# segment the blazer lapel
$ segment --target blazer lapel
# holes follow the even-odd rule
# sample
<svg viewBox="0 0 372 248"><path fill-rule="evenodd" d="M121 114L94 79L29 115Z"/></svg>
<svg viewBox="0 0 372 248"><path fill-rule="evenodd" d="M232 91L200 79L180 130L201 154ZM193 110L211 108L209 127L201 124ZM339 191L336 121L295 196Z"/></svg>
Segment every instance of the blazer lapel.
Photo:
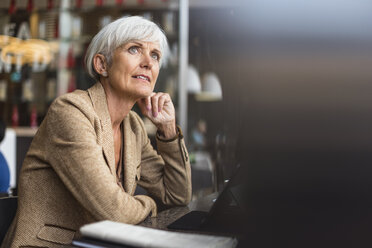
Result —
<svg viewBox="0 0 372 248"><path fill-rule="evenodd" d="M113 132L111 123L111 119L109 113L107 104L106 95L101 83L98 82L92 87L88 90L90 96L92 100L93 106L96 112L99 117L101 124L102 133L97 132L97 136L102 136L97 139L102 140L102 144L103 150L105 156L110 170L113 175L116 175L116 171L114 149Z"/></svg>
<svg viewBox="0 0 372 248"><path fill-rule="evenodd" d="M102 140L102 144L104 154L107 160L108 165L112 174L116 176L115 156L114 151L113 131L111 124L111 119L108 110L107 102L105 93L101 83L98 82L92 87L88 90L95 110L100 119L102 132L98 140ZM140 163L140 158L138 155L136 145L136 135L132 132L130 121L128 116L123 120L124 128L124 188L127 193L132 194L134 193L135 180L137 171L137 167ZM99 136L99 133L96 134Z"/></svg>
<svg viewBox="0 0 372 248"><path fill-rule="evenodd" d="M130 126L128 115L124 120L124 188L126 192L132 195L134 193L135 179L137 170L137 166L138 166L140 162L138 158L137 157L138 154L135 152L137 151L136 146L136 137L135 135L130 127L131 125Z"/></svg>

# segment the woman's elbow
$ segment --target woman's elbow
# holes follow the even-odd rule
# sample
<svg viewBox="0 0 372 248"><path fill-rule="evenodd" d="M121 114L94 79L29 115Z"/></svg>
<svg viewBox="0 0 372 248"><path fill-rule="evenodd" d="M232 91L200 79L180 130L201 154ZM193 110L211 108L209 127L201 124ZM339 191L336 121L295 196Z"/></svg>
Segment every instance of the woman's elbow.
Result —
<svg viewBox="0 0 372 248"><path fill-rule="evenodd" d="M187 190L182 194L173 194L169 193L168 196L165 201L165 205L170 206L183 206L187 205L191 201L192 195L192 194L191 190Z"/></svg>

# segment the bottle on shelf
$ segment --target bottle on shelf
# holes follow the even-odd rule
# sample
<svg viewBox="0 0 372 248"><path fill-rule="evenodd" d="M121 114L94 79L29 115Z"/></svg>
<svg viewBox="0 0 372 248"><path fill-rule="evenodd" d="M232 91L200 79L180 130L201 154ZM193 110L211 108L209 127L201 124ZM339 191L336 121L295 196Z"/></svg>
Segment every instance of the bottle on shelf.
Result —
<svg viewBox="0 0 372 248"><path fill-rule="evenodd" d="M35 105L33 105L31 109L30 120L30 127L32 128L36 128L38 127L37 116L37 110Z"/></svg>
<svg viewBox="0 0 372 248"><path fill-rule="evenodd" d="M12 115L11 117L12 125L13 129L14 127L18 127L19 125L19 114L18 107L17 105L13 105Z"/></svg>

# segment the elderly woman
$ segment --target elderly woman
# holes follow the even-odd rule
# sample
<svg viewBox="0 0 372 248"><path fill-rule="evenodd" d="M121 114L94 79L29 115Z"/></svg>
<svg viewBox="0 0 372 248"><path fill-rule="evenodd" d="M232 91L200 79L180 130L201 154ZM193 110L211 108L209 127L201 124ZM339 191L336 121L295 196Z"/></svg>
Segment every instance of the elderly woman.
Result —
<svg viewBox="0 0 372 248"><path fill-rule="evenodd" d="M162 31L154 23L140 17L126 17L117 20L103 28L93 39L86 54L87 72L99 82L86 91L79 90L57 98L51 106L32 143L23 164L20 176L18 210L2 247L62 247L71 243L73 238L77 236L79 227L88 223L103 220L108 220L136 224L144 220L151 213L154 217L157 212L157 204L164 206L185 205L191 200L191 189L190 166L181 131L176 125L174 108L169 94L153 92L162 60L167 49L167 41ZM131 110L136 102L144 115L157 126L157 152L151 145L141 118ZM148 195L133 195L137 184L147 190Z"/></svg>

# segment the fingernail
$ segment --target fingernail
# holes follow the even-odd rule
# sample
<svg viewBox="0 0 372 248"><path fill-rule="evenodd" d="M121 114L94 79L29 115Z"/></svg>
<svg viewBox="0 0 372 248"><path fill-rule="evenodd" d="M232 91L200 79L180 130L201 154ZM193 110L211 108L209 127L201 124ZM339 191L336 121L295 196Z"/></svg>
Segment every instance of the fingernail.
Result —
<svg viewBox="0 0 372 248"><path fill-rule="evenodd" d="M146 108L147 110L151 110L151 106L149 105L147 105Z"/></svg>
<svg viewBox="0 0 372 248"><path fill-rule="evenodd" d="M153 112L153 116L156 117L157 117L158 113L159 112Z"/></svg>

